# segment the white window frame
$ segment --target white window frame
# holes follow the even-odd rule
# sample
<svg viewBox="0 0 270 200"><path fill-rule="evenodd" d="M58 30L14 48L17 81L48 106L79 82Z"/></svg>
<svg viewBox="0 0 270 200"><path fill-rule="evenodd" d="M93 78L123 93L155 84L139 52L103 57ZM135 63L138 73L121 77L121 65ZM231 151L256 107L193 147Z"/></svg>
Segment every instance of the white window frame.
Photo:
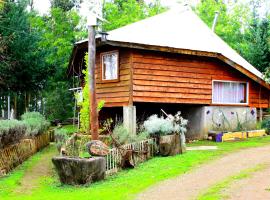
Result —
<svg viewBox="0 0 270 200"><path fill-rule="evenodd" d="M101 64L101 78L102 82L115 82L119 81L119 51L117 50L112 51L104 52L100 54ZM103 56L108 55L110 54L116 54L117 56L117 68L116 70L117 74L116 78L117 77L116 79L105 79L104 75L104 71Z"/></svg>
<svg viewBox="0 0 270 200"><path fill-rule="evenodd" d="M245 81L237 81L221 80L212 80L212 104L216 104L231 105L248 105L249 103L249 82ZM227 82L234 83L245 83L246 85L246 103L232 103L218 102L214 102L214 82L223 82L227 83L225 82L229 83Z"/></svg>

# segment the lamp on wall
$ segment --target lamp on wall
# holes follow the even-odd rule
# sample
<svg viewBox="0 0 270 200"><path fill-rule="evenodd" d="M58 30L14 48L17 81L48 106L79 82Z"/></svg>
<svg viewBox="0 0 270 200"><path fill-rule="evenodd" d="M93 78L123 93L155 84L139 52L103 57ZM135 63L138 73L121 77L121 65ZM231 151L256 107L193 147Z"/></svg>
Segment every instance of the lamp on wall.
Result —
<svg viewBox="0 0 270 200"><path fill-rule="evenodd" d="M101 36L101 40L102 42L106 42L107 40L107 36L110 35L106 32L101 32L103 31L99 32L99 33Z"/></svg>

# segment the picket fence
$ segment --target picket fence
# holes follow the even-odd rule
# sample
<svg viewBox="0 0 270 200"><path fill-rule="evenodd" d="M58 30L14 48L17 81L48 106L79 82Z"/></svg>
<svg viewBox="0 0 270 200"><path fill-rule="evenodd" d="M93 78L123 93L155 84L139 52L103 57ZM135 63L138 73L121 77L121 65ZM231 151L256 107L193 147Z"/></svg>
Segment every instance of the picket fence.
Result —
<svg viewBox="0 0 270 200"><path fill-rule="evenodd" d="M138 142L132 143L121 146L121 148L113 148L109 150L109 153L106 157L106 175L111 175L118 172L120 169L120 165L122 161L122 160L121 149L132 150L136 152L137 153L134 153L132 157L133 161L136 165L145 161L154 156L156 152L155 151L156 142L155 139L147 139L149 140L145 140Z"/></svg>
<svg viewBox="0 0 270 200"><path fill-rule="evenodd" d="M50 132L47 132L36 137L28 139L24 139L15 144L9 146L4 148L5 149L0 149L0 177L4 175L9 172L28 158L46 146L50 143Z"/></svg>

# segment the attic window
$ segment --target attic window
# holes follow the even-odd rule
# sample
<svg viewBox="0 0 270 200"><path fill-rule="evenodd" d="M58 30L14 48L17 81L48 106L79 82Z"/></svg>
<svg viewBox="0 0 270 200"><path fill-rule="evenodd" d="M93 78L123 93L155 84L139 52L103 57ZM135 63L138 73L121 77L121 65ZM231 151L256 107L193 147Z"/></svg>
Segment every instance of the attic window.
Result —
<svg viewBox="0 0 270 200"><path fill-rule="evenodd" d="M102 80L105 81L118 81L119 79L119 52L117 51L112 51L110 52L102 53L101 56L101 62L102 76Z"/></svg>
<svg viewBox="0 0 270 200"><path fill-rule="evenodd" d="M219 104L247 104L248 102L248 84L247 82L229 81L213 81L212 101L212 103Z"/></svg>

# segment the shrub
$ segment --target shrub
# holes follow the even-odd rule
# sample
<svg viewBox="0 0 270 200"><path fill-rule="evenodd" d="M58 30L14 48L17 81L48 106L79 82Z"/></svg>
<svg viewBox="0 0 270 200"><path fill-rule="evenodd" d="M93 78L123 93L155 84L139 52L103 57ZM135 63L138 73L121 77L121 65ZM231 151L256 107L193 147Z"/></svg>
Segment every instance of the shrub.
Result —
<svg viewBox="0 0 270 200"><path fill-rule="evenodd" d="M186 127L188 122L189 121L181 117L181 112L176 112L178 113L174 116L172 115L168 115L167 118L161 117L156 116L158 115L153 115L148 118L144 123L144 127L147 133L154 135L168 135L176 133L180 134L184 134L187 130Z"/></svg>
<svg viewBox="0 0 270 200"><path fill-rule="evenodd" d="M23 122L16 120L0 120L0 148L2 148L8 145L16 142L23 138L25 134L26 130L26 126Z"/></svg>
<svg viewBox="0 0 270 200"><path fill-rule="evenodd" d="M65 143L68 139L69 138L68 133L68 131L64 129L55 129L54 132L54 134L56 145L59 151L61 148Z"/></svg>
<svg viewBox="0 0 270 200"><path fill-rule="evenodd" d="M129 131L122 125L124 124L117 124L114 128L112 133L114 138L121 144L123 145L124 144L136 142L144 140L148 138L149 138L149 134L146 132L141 132L137 134L133 134L129 133Z"/></svg>
<svg viewBox="0 0 270 200"><path fill-rule="evenodd" d="M26 131L26 135L29 136L37 136L47 131L50 125L50 123L46 120L44 116L37 112L27 112L21 116L23 124L24 122L27 128Z"/></svg>
<svg viewBox="0 0 270 200"><path fill-rule="evenodd" d="M25 113L21 116L22 121L23 120L25 120L31 118L35 118L44 119L43 115L42 115L38 112L27 112Z"/></svg>
<svg viewBox="0 0 270 200"><path fill-rule="evenodd" d="M86 69L82 71L85 77L85 84L83 89L82 92L83 99L82 102L80 102L78 97L77 96L78 102L78 106L81 106L80 115L80 131L83 132L88 133L90 129L89 125L90 115L90 108L89 89L89 77L87 71L88 73L88 57L86 53L85 60L86 65L87 63ZM104 105L105 101L102 100L98 102L98 111L100 111Z"/></svg>
<svg viewBox="0 0 270 200"><path fill-rule="evenodd" d="M265 118L262 122L261 127L265 129L268 134L270 133L270 118Z"/></svg>

